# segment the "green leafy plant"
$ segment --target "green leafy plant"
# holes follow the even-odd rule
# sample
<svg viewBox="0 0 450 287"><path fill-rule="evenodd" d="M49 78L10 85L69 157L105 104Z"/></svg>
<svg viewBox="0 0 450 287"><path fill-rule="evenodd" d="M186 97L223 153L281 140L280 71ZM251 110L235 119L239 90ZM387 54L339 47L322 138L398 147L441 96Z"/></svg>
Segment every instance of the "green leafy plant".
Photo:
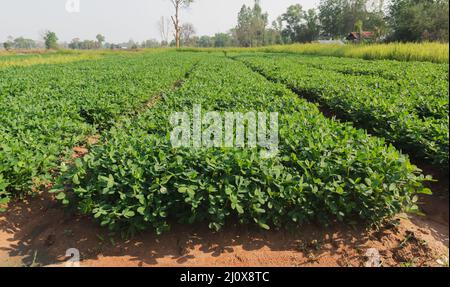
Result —
<svg viewBox="0 0 450 287"><path fill-rule="evenodd" d="M343 118L351 121L360 128L364 128L376 135L384 138L389 142L416 157L427 161L448 170L449 147L449 125L448 66L428 63L406 63L387 61L366 62L362 60L324 58L301 56L262 55L238 55L236 58L271 80L282 83L300 95L324 105Z"/></svg>
<svg viewBox="0 0 450 287"><path fill-rule="evenodd" d="M169 228L169 222L175 220L186 223L206 221L213 230L219 230L230 220L256 225L263 229L277 228L314 221L329 224L335 220L350 222L357 220L369 223L378 222L406 209L415 209L414 194L430 192L421 185L426 179L407 157L381 139L372 136L347 124L326 118L315 105L302 99L282 85L270 82L241 63L216 55L203 55L200 62L181 87L167 94L150 109L106 132L104 143L93 147L89 154L63 173L53 192L66 194L65 199L81 213L91 215L104 226L130 234L152 227L159 234ZM171 146L169 134L172 128L169 121L170 113L184 111L191 113L194 104L201 104L204 111L280 111L280 143L278 155L268 159L260 157L259 148L244 149L232 148L175 148Z"/></svg>
<svg viewBox="0 0 450 287"><path fill-rule="evenodd" d="M178 82L195 63L195 58L191 55L174 55L174 53L155 53L140 53L133 57L118 55L112 55L94 60L69 63L62 65L36 65L28 67L12 67L0 69L0 198L22 195L31 192L36 188L51 182L54 174L61 162L71 160L72 148L83 144L88 136L109 129L119 119L133 114L149 100L172 87L174 83Z"/></svg>

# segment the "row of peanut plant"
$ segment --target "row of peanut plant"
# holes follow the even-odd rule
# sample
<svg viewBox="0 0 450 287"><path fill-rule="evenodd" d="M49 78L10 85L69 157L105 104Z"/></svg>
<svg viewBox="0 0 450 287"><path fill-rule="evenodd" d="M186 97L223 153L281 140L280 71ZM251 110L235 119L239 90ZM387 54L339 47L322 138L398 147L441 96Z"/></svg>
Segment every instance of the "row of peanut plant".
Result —
<svg viewBox="0 0 450 287"><path fill-rule="evenodd" d="M416 210L416 194L430 192L421 185L425 179L407 157L386 142L348 124L326 118L315 105L299 97L283 85L273 83L248 68L242 63L215 55L202 54L201 60L181 87L165 95L151 108L131 119L126 119L105 133L103 143L93 147L88 155L75 161L75 166L62 166L63 173L52 191L63 203L77 208L79 212L96 218L103 226L132 233L150 228L160 233L168 229L173 220L186 223L207 222L212 230L218 230L230 221L255 224L264 229L300 224L313 221L328 225L334 221L375 223L404 210ZM174 147L170 139L173 127L169 119L174 112L185 112L192 116L195 105L201 105L203 114L209 111L225 112L279 112L279 139L278 154L265 158L262 147L191 147Z"/></svg>
<svg viewBox="0 0 450 287"><path fill-rule="evenodd" d="M384 138L389 142L415 157L426 161L440 167L448 169L449 146L449 127L448 66L429 63L405 63L390 61L370 61L321 57L296 56L263 54L254 55L235 55L235 59L240 60L253 69L273 81L282 83L300 95L317 101L332 110L340 116L353 122L359 127L367 129L373 134Z"/></svg>
<svg viewBox="0 0 450 287"><path fill-rule="evenodd" d="M0 199L28 193L42 185L52 181L52 175L61 162L71 155L73 146L83 143L87 136L109 128L120 117L130 113L158 94L171 88L173 84L183 78L185 74L194 64L196 58L187 54L174 56L173 53L145 53L133 55L114 55L91 61L82 61L57 65L35 65L28 67L18 67L0 68Z"/></svg>

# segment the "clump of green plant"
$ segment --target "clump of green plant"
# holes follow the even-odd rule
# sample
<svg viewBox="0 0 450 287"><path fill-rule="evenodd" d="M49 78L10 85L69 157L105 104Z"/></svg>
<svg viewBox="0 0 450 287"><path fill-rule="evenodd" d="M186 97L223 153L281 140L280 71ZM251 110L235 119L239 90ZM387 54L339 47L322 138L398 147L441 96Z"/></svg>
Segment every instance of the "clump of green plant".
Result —
<svg viewBox="0 0 450 287"><path fill-rule="evenodd" d="M260 54L262 55L239 55L235 58L245 62L248 66L274 81L283 83L298 94L311 100L317 101L343 118L352 121L358 127L367 129L373 134L384 138L389 142L416 157L448 170L449 148L449 129L448 66L428 63L398 63L386 62L364 63L354 60L341 60L337 61L329 58Z"/></svg>
<svg viewBox="0 0 450 287"><path fill-rule="evenodd" d="M80 213L91 215L104 226L130 234L150 228L160 234L169 228L169 222L175 220L185 223L208 222L211 229L218 231L228 222L236 220L244 224L254 224L263 229L278 228L315 221L326 225L336 220L347 222L361 221L372 224L405 210L417 210L415 194L430 192L421 185L426 179L407 157L381 139L370 136L363 130L356 129L350 125L327 119L316 106L300 98L282 85L271 83L239 62L212 55L203 55L201 61L180 88L167 94L149 110L105 133L105 143L95 146L86 157L76 160L75 166L65 168L59 184L53 190L64 203L76 207ZM172 112L191 111L194 104L201 104L203 111L279 111L279 153L269 158L260 157L260 148L173 148L170 141L171 125L168 120Z"/></svg>
<svg viewBox="0 0 450 287"><path fill-rule="evenodd" d="M0 57L0 199L23 195L52 181L55 172L62 161L70 160L73 147L83 144L88 136L109 128L120 118L133 113L150 99L166 90L170 90L173 84L182 79L195 62L195 58L190 55L176 55L172 53L140 53L131 58L120 54L102 58L90 53L67 55L59 53L27 57L16 63L40 61L49 65L38 65L1 68L4 63ZM90 61L71 62L72 59L81 60L78 56ZM64 65L57 64L59 60L63 60ZM65 56L70 61L66 63Z"/></svg>

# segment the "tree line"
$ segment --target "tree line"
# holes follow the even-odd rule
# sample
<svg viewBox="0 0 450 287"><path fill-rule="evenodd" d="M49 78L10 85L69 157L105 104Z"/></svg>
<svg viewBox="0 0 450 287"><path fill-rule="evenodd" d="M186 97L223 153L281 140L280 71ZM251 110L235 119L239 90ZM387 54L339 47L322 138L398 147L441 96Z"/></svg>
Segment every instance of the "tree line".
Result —
<svg viewBox="0 0 450 287"><path fill-rule="evenodd" d="M97 35L96 40L86 40L74 39L65 47L73 49L95 49L106 48L117 49L128 48L179 47L183 46L192 47L228 47L232 46L251 47L280 44L305 43L320 40L344 40L349 33L355 34L358 41L385 42L410 42L433 41L449 42L449 0L386 0L332 0L321 0L317 7L306 10L299 4L289 6L284 13L269 24L269 14L263 11L259 0L255 0L252 6L243 5L238 13L236 26L224 33L218 33L212 36L205 35L201 36L197 35L194 25L190 23L182 23L182 10L191 5L195 0L169 0L173 6L173 15L169 18L162 17L157 23L157 27L160 33L160 40L151 39L140 43L132 41L117 44L105 42L105 38L102 34ZM5 49L29 49L34 48L38 45L32 40L21 37L14 39L10 37L3 45ZM44 36L45 47L49 49L57 47L57 35L49 31ZM363 35L370 35L366 40Z"/></svg>
<svg viewBox="0 0 450 287"><path fill-rule="evenodd" d="M216 38L226 39L225 46L237 46L248 47L279 44L304 43L327 39L342 40L352 32L361 33L366 30L371 34L370 41L377 42L408 42L435 41L448 42L449 36L449 0L392 0L387 3L383 0L321 0L317 7L306 10L299 4L289 6L285 12L269 25L268 21L269 15L263 12L259 1L255 1L253 7L243 6L239 12L237 25L226 34L229 36L219 35L214 36L213 41L209 41L210 46L215 46ZM196 43L185 43L189 45L205 46L206 38ZM219 46L223 45L224 41L219 41Z"/></svg>

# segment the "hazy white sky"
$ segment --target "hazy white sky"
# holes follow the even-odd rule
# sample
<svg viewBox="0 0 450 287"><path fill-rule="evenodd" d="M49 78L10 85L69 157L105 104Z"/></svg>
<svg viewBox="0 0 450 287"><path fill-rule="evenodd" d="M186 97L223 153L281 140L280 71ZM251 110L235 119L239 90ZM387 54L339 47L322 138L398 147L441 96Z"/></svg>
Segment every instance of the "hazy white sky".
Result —
<svg viewBox="0 0 450 287"><path fill-rule="evenodd" d="M0 42L5 40L10 35L14 37L23 36L27 38L38 39L43 31L50 30L55 31L61 41L69 41L76 37L83 39L94 39L99 32L105 35L107 41L116 42L124 42L131 39L138 41L154 38L160 40L156 22L163 16L172 16L173 10L169 0L79 0L81 10L77 13L69 13L66 9L66 0L0 0ZM218 32L225 32L236 25L237 14L243 4L251 5L255 0L196 0L192 6L182 12L182 21L193 23L199 35L212 35ZM270 16L270 22L285 11L289 5L300 3L305 9L314 7L320 0L260 0L263 10L268 12Z"/></svg>

